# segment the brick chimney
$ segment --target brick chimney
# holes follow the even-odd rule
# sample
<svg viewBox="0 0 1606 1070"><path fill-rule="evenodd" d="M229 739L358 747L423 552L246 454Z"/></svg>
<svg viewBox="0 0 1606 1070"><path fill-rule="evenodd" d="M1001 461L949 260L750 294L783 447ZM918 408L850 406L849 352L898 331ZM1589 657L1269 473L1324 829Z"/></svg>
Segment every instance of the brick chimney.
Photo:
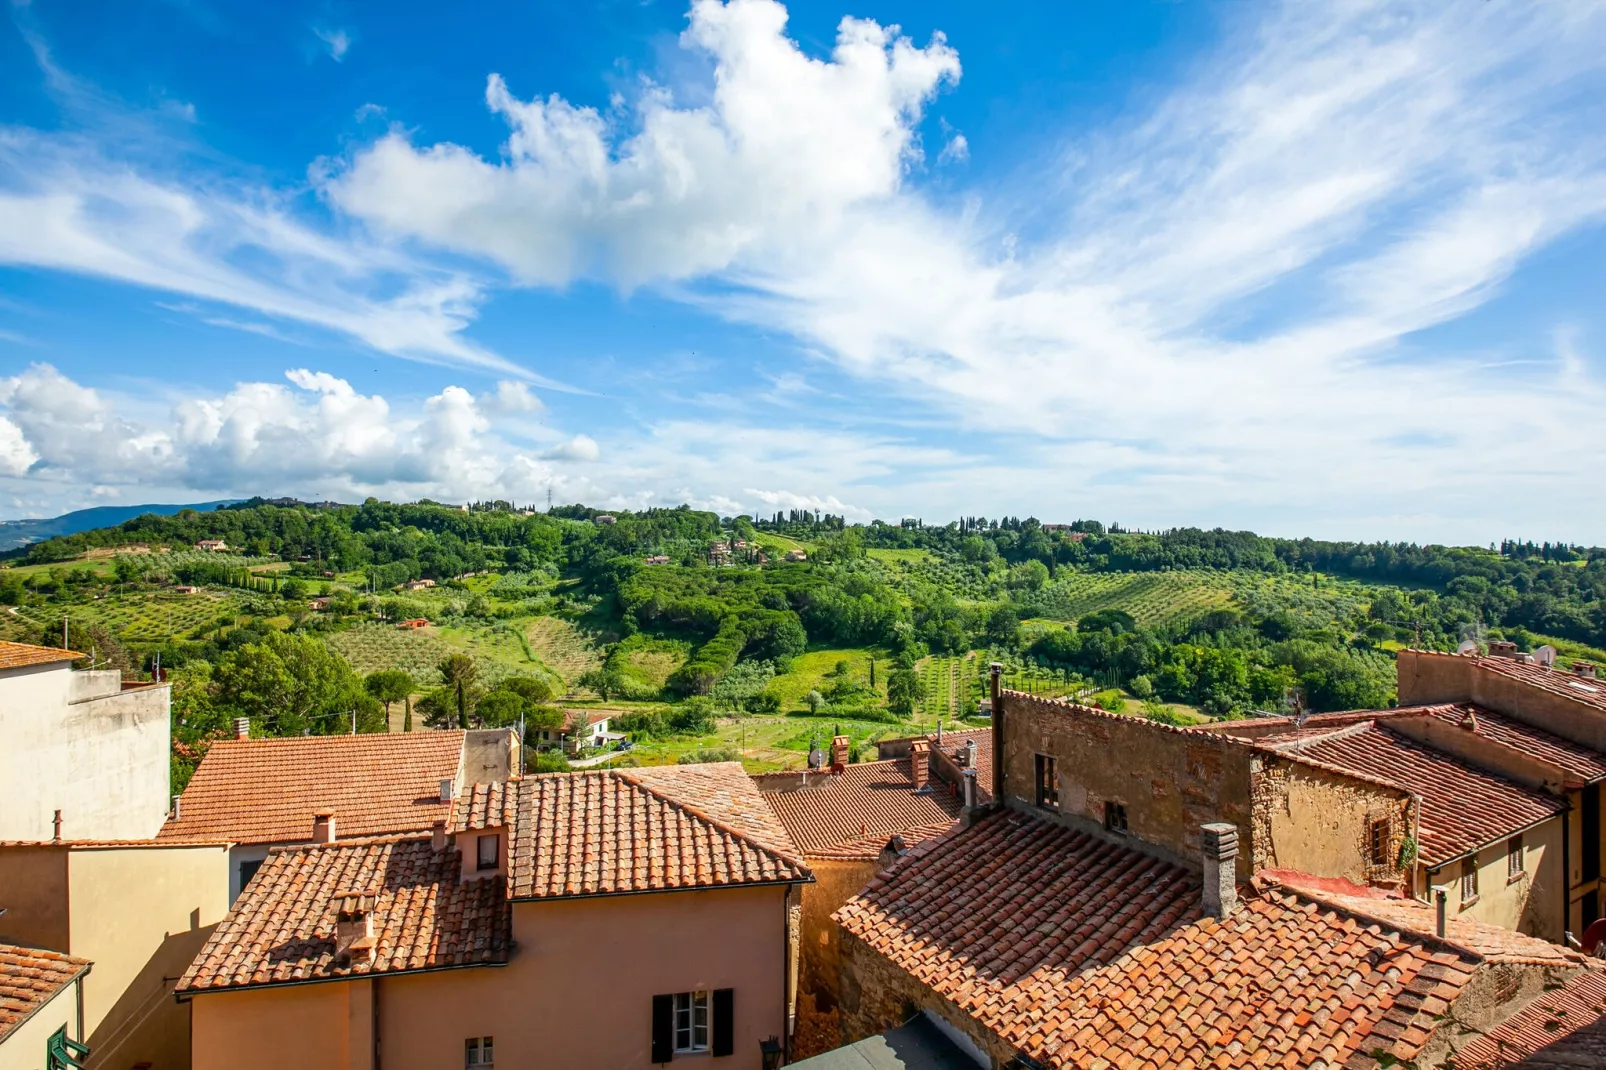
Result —
<svg viewBox="0 0 1606 1070"><path fill-rule="evenodd" d="M336 824L334 812L328 809L321 809L315 812L314 817L312 840L313 844L329 844L335 842L336 836Z"/></svg>
<svg viewBox="0 0 1606 1070"><path fill-rule="evenodd" d="M831 745L831 764L833 772L841 772L848 763L850 752L850 737L843 735L838 735L833 737Z"/></svg>
<svg viewBox="0 0 1606 1070"><path fill-rule="evenodd" d="M250 722L248 718L244 717L234 718L234 726L235 738L238 740L244 740L249 738L250 734Z"/></svg>
<svg viewBox="0 0 1606 1070"><path fill-rule="evenodd" d="M447 844L446 821L439 819L432 823L432 849L437 852L445 850Z"/></svg>
<svg viewBox="0 0 1606 1070"><path fill-rule="evenodd" d="M1509 659L1514 659L1517 652L1517 643L1501 640L1493 640L1488 643L1488 653L1490 657L1497 657Z"/></svg>
<svg viewBox="0 0 1606 1070"><path fill-rule="evenodd" d="M377 896L352 891L336 892L333 899L336 910L336 956L355 964L369 961L376 943L373 932L373 915L377 902Z"/></svg>
<svg viewBox="0 0 1606 1070"><path fill-rule="evenodd" d="M1203 871L1203 911L1216 919L1223 919L1235 912L1238 906L1236 891L1236 858L1238 854L1238 832L1235 825L1220 822L1202 825L1201 832Z"/></svg>
<svg viewBox="0 0 1606 1070"><path fill-rule="evenodd" d="M1580 677L1595 678L1597 674L1596 666L1592 662L1575 659L1572 664L1572 671Z"/></svg>
<svg viewBox="0 0 1606 1070"><path fill-rule="evenodd" d="M930 745L927 739L922 738L912 741L910 754L911 776L915 792L929 792L928 782L929 778L930 755L929 751Z"/></svg>

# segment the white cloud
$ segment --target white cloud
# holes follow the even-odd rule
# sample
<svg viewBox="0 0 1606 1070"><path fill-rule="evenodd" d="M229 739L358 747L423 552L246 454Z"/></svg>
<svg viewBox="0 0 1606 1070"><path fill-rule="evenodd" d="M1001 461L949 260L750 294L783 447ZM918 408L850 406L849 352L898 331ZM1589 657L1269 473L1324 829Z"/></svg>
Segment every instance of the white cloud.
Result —
<svg viewBox="0 0 1606 1070"><path fill-rule="evenodd" d="M322 27L313 27L313 33L323 44L328 55L337 62L342 61L352 42L350 36L347 31L343 29Z"/></svg>
<svg viewBox="0 0 1606 1070"><path fill-rule="evenodd" d="M956 134L947 141L939 155L938 163L963 162L969 159L969 148L967 139L962 135Z"/></svg>
<svg viewBox="0 0 1606 1070"><path fill-rule="evenodd" d="M784 33L787 10L772 0L695 0L681 44L713 62L713 99L703 107L678 107L668 89L647 85L636 107L637 132L625 138L601 112L554 97L521 101L498 74L488 79L486 103L512 127L502 162L491 162L454 143L420 148L396 131L358 154L325 188L335 204L386 232L493 259L530 283L562 283L578 275L598 275L630 285L723 270L739 258L789 244L854 207L896 194L907 162L920 154L914 127L939 85L959 79L958 56L939 36L924 48L871 21L843 18L830 61L810 59Z"/></svg>
<svg viewBox="0 0 1606 1070"><path fill-rule="evenodd" d="M530 390L528 384L515 380L503 380L497 383L495 392L483 396L480 403L482 408L496 415L509 416L544 413L545 406L541 399Z"/></svg>
<svg viewBox="0 0 1606 1070"><path fill-rule="evenodd" d="M13 476L22 476L38 460L38 456L24 436L23 432L17 425L7 418L0 416L0 473Z"/></svg>
<svg viewBox="0 0 1606 1070"><path fill-rule="evenodd" d="M565 442L544 452L541 456L546 459L565 461L594 462L600 458L600 448L594 439L584 434L577 434Z"/></svg>

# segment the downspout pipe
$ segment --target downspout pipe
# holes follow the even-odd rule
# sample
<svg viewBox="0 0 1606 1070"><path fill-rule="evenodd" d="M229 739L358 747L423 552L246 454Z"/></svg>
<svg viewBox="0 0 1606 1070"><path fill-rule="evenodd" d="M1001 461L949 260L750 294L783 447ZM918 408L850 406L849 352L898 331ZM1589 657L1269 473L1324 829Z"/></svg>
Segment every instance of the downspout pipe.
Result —
<svg viewBox="0 0 1606 1070"><path fill-rule="evenodd" d="M1003 667L1001 663L993 662L990 666L990 710L992 723L994 804L1001 809L1006 805L1005 774L1005 717L1001 694L1001 678Z"/></svg>
<svg viewBox="0 0 1606 1070"><path fill-rule="evenodd" d="M1561 917L1564 939L1570 934L1570 899L1572 886L1570 862L1570 817L1572 810L1572 800L1569 793L1566 797L1567 809L1563 811L1562 876L1561 886L1562 892L1562 910Z"/></svg>

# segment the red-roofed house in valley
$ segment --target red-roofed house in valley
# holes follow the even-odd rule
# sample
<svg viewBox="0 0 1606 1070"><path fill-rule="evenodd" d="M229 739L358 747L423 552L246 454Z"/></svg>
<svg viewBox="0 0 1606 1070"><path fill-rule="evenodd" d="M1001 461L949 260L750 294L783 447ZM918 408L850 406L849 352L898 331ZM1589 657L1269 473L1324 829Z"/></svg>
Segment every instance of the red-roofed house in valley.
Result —
<svg viewBox="0 0 1606 1070"><path fill-rule="evenodd" d="M616 709L598 708L575 708L562 710L566 720L563 729L543 729L533 734L539 745L545 748L561 746L566 751L574 752L584 747L600 747L607 741L610 721L624 711Z"/></svg>
<svg viewBox="0 0 1606 1070"><path fill-rule="evenodd" d="M834 915L841 931L840 1040L848 1043L901 1025L919 1010L968 1047L980 1065L1054 1067L1271 1065L1301 1067L1443 1066L1456 1051L1589 966L1581 952L1478 921L1467 911L1443 914L1408 895L1418 851L1463 852L1506 820L1551 820L1557 797L1457 763L1366 718L1329 728L1317 746L1183 729L1002 689L995 674L992 701L996 802L967 824L915 846ZM1498 813L1450 816L1425 788L1436 777L1448 776Z"/></svg>
<svg viewBox="0 0 1606 1070"><path fill-rule="evenodd" d="M464 788L447 822L427 836L393 836L276 848L178 985L192 1007L195 1067L234 1070L297 1068L428 1070L450 1065L645 1068L683 1058L710 1059L712 1066L760 1070L764 1042L786 1038L795 959L797 886L812 879L795 846L738 763L545 775Z"/></svg>
<svg viewBox="0 0 1606 1070"><path fill-rule="evenodd" d="M49 951L0 943L0 1066L11 1068L53 1066L52 1055L57 1052L82 1057L86 1038L82 1015L80 984L91 966L89 962Z"/></svg>
<svg viewBox="0 0 1606 1070"><path fill-rule="evenodd" d="M163 842L225 841L231 844L231 898L237 898L273 846L328 839L428 831L435 821L449 819L456 794L466 785L507 779L520 769L519 747L511 730L449 731L224 740L213 743L157 837Z"/></svg>
<svg viewBox="0 0 1606 1070"><path fill-rule="evenodd" d="M153 836L168 809L170 745L169 687L162 683L124 684L119 670L74 670L74 662L89 663L88 653L0 641L0 783L5 784L5 800L0 805L0 840L38 840L64 836L76 838L137 838Z"/></svg>
<svg viewBox="0 0 1606 1070"><path fill-rule="evenodd" d="M1511 754L1524 755L1541 765L1534 772L1566 775L1565 795L1572 808L1567 818L1568 914L1566 929L1579 933L1606 910L1601 857L1606 849L1606 813L1603 808L1601 756L1606 754L1606 684L1593 664L1576 660L1567 668L1547 665L1509 643L1491 643L1489 657L1406 650L1397 654L1398 692L1402 707L1441 704L1469 705L1504 716L1502 724L1482 733L1505 748L1498 771L1518 777Z"/></svg>
<svg viewBox="0 0 1606 1070"><path fill-rule="evenodd" d="M833 738L830 766L821 770L763 774L753 779L815 874L816 881L802 892L802 928L796 1056L804 1057L836 1046L839 961L837 931L830 915L869 882L877 870L904 850L952 828L964 808L965 769L977 769L974 803L990 801L990 730L948 735L940 745L935 737L913 737L882 744L882 752L900 756L847 765L848 737Z"/></svg>

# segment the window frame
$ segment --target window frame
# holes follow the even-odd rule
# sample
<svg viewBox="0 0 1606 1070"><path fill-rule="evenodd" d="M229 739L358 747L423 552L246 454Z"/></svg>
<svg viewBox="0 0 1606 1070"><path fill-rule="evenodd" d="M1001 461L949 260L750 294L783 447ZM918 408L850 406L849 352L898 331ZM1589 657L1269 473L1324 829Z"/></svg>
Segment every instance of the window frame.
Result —
<svg viewBox="0 0 1606 1070"><path fill-rule="evenodd" d="M1463 909L1477 903L1480 897L1479 893L1478 860L1475 854L1464 859L1462 863L1462 871L1460 877L1460 904Z"/></svg>
<svg viewBox="0 0 1606 1070"><path fill-rule="evenodd" d="M1104 803L1104 828L1107 833L1124 836L1128 835L1128 817L1124 803L1107 800Z"/></svg>
<svg viewBox="0 0 1606 1070"><path fill-rule="evenodd" d="M465 1038L464 1070L482 1070L489 1067L494 1067L494 1036Z"/></svg>
<svg viewBox="0 0 1606 1070"><path fill-rule="evenodd" d="M1057 763L1054 755L1034 754L1034 762L1036 778L1035 794L1037 807L1059 811L1059 800L1057 770Z"/></svg>
<svg viewBox="0 0 1606 1070"><path fill-rule="evenodd" d="M1520 880L1526 875L1525 847L1521 833L1508 838L1506 846L1507 870L1507 884Z"/></svg>
<svg viewBox="0 0 1606 1070"><path fill-rule="evenodd" d="M501 834L491 833L478 835L476 842L476 867L478 871L494 870L500 868L501 844ZM487 840L490 844L490 857L487 861L486 854Z"/></svg>
<svg viewBox="0 0 1606 1070"><path fill-rule="evenodd" d="M1392 838L1392 823L1388 817L1374 817L1368 823L1368 855L1373 868L1390 868L1389 856L1389 848Z"/></svg>
<svg viewBox="0 0 1606 1070"><path fill-rule="evenodd" d="M707 989L672 994L672 1039L671 1050L675 1056L704 1054L711 1051L711 993ZM682 1044L683 1034L687 1044ZM697 1020L701 1011L701 1022Z"/></svg>

